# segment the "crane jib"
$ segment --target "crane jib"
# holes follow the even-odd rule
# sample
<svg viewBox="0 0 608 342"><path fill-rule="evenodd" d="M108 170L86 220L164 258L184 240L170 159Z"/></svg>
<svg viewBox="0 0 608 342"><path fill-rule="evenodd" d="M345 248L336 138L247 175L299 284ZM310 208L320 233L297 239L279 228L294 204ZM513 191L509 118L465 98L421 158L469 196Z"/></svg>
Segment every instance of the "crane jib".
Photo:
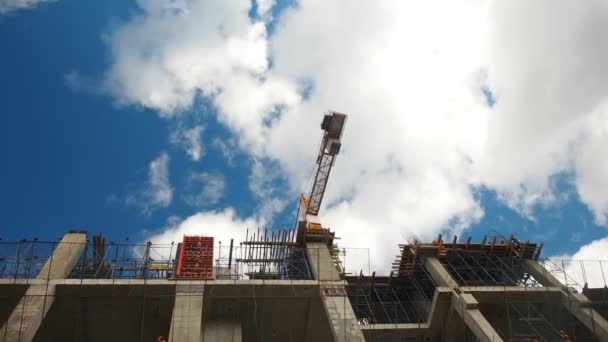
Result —
<svg viewBox="0 0 608 342"><path fill-rule="evenodd" d="M341 147L341 140L347 116L344 114L333 112L328 113L330 114L325 115L321 124L321 128L324 132L321 145L318 154L316 171L311 191L308 197L308 201L306 209L306 214L313 215L318 215L327 185L330 173L334 163L335 157L339 154Z"/></svg>
<svg viewBox="0 0 608 342"><path fill-rule="evenodd" d="M318 214L323 197L335 156L335 155L327 153L323 153L320 157L312 189L310 194L309 201L306 213L312 215L316 215Z"/></svg>

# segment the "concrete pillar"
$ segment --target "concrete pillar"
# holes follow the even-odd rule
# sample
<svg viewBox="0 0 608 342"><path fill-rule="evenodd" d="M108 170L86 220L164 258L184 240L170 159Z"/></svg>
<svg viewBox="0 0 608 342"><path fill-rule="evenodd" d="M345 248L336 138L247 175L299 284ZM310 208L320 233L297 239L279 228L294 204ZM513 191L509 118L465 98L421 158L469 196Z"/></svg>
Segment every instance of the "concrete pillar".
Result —
<svg viewBox="0 0 608 342"><path fill-rule="evenodd" d="M475 336L478 341L483 342L502 342L502 339L487 320L485 318L479 310L479 304L472 294L466 293L454 293L452 296L452 308L458 313L465 323Z"/></svg>
<svg viewBox="0 0 608 342"><path fill-rule="evenodd" d="M32 341L41 323L52 304L55 298L55 286L49 280L67 278L69 274L83 253L86 243L86 233L66 233L42 268L36 278L38 280L47 280L41 283L37 282L30 285L24 296L17 305L0 331L0 341L7 342L27 342Z"/></svg>
<svg viewBox="0 0 608 342"><path fill-rule="evenodd" d="M242 342L242 330L240 322L222 321L206 321L204 327L204 341L211 342L219 341L226 342Z"/></svg>
<svg viewBox="0 0 608 342"><path fill-rule="evenodd" d="M453 293L452 289L447 287L437 287L434 293L433 299L431 305L427 318L427 322L431 330L431 334L434 336L441 336L444 329L446 322L445 317L454 310L450 310L451 306L451 297Z"/></svg>
<svg viewBox="0 0 608 342"><path fill-rule="evenodd" d="M306 245L308 259L311 265L312 273L315 279L319 281L320 287L321 297L325 311L329 320L335 342L364 342L365 340L358 323L345 289L341 281L340 275L335 266L327 245L324 243L313 242Z"/></svg>
<svg viewBox="0 0 608 342"><path fill-rule="evenodd" d="M202 325L203 317L203 303L204 285L201 283L194 283L187 281L176 284L176 294L171 323L169 338L169 342L201 342L203 335Z"/></svg>
<svg viewBox="0 0 608 342"><path fill-rule="evenodd" d="M308 259L309 260L313 276L315 280L324 281L341 281L340 275L335 266L327 245L322 242L312 242L306 244L306 248Z"/></svg>
<svg viewBox="0 0 608 342"><path fill-rule="evenodd" d="M433 279L438 286L445 287L458 287L458 284L449 273L436 257L426 257L424 260L424 267Z"/></svg>
<svg viewBox="0 0 608 342"><path fill-rule="evenodd" d="M567 288L543 266L535 260L525 260L525 266L527 271L538 281L545 287L558 287L562 288L561 302L568 311L588 328L600 341L608 341L608 321L605 319L592 308L591 303L588 298L581 293L577 293L575 290Z"/></svg>

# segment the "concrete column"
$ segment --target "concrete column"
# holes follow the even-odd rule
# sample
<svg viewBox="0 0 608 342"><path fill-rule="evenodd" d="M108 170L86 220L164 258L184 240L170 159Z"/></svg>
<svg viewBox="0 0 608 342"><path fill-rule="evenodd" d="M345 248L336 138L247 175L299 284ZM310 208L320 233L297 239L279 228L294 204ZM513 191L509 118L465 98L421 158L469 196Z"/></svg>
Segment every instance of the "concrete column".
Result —
<svg viewBox="0 0 608 342"><path fill-rule="evenodd" d="M217 341L228 342L242 342L242 330L240 322L220 321L206 321L204 328L204 341L213 342Z"/></svg>
<svg viewBox="0 0 608 342"><path fill-rule="evenodd" d="M438 286L443 287L458 287L458 284L449 273L436 257L426 257L424 260L424 267L433 279Z"/></svg>
<svg viewBox="0 0 608 342"><path fill-rule="evenodd" d="M81 256L86 244L86 233L66 233L42 268L35 279L44 280L47 282L31 284L23 297L13 311L5 325L0 330L0 341L7 342L12 341L25 342L32 341L42 321L55 299L55 286L49 280L67 278L69 274Z"/></svg>
<svg viewBox="0 0 608 342"><path fill-rule="evenodd" d="M455 293L452 296L452 308L458 313L465 323L474 334L478 341L483 342L502 342L502 339L487 320L485 318L479 310L479 304L472 294L466 293Z"/></svg>
<svg viewBox="0 0 608 342"><path fill-rule="evenodd" d="M341 281L340 275L333 262L328 246L324 243L313 242L306 245L308 259L311 265L312 273L315 279L319 281L320 287L321 297L325 311L329 320L335 342L364 342L365 340L358 323L345 289Z"/></svg>
<svg viewBox="0 0 608 342"><path fill-rule="evenodd" d="M451 297L453 293L452 288L442 287L437 287L434 293L433 299L431 305L427 318L427 322L432 332L432 336L441 336L442 332L446 323L444 318L449 315L447 314L452 312L454 310L450 310L451 304Z"/></svg>
<svg viewBox="0 0 608 342"><path fill-rule="evenodd" d="M332 258L327 245L322 242L312 242L306 244L306 248L308 259L309 260L313 276L315 280L324 281L340 281L341 279Z"/></svg>
<svg viewBox="0 0 608 342"><path fill-rule="evenodd" d="M194 283L187 281L176 284L176 291L175 302L173 310L169 338L169 342L202 342L203 333L202 326L203 316L203 303L204 285L201 283Z"/></svg>

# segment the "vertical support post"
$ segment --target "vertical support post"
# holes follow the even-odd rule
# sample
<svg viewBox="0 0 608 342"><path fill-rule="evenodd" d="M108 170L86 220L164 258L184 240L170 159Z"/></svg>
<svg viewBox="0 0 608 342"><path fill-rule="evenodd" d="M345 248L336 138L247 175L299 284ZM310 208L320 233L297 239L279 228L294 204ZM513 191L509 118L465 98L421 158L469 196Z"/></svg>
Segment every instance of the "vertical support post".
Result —
<svg viewBox="0 0 608 342"><path fill-rule="evenodd" d="M228 269L231 269L232 259L233 249L233 245L234 239L231 238L230 243L229 258L228 265Z"/></svg>
<svg viewBox="0 0 608 342"><path fill-rule="evenodd" d="M28 342L32 341L41 323L53 302L55 298L55 285L50 282L51 280L67 278L73 268L76 264L84 250L86 243L86 233L66 233L42 268L35 279L44 281L31 284L23 297L13 311L5 324L0 331L0 337L2 342Z"/></svg>

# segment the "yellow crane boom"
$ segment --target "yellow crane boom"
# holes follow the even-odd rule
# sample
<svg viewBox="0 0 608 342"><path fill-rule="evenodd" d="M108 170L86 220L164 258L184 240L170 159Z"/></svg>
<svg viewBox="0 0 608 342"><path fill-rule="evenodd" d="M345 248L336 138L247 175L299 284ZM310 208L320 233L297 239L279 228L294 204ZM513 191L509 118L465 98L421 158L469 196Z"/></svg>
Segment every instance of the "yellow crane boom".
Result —
<svg viewBox="0 0 608 342"><path fill-rule="evenodd" d="M314 180L310 192L301 196L300 213L300 220L306 223L306 231L323 229L317 217L320 209L327 185L330 173L335 161L336 156L339 154L341 147L341 141L347 115L335 112L330 112L325 115L321 124L321 128L324 132L316 163Z"/></svg>

